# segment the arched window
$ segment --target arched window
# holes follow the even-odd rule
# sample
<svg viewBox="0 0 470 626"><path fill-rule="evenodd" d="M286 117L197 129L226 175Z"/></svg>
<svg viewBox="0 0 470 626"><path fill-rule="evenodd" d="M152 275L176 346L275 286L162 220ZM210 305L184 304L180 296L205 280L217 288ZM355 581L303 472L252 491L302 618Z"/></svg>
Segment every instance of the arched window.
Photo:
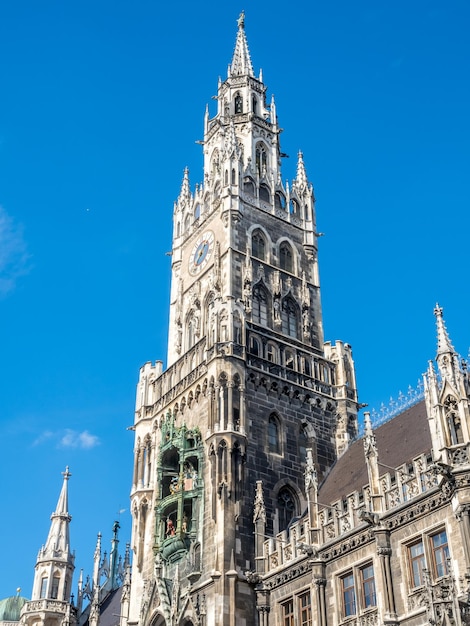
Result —
<svg viewBox="0 0 470 626"><path fill-rule="evenodd" d="M262 184L259 188L259 199L263 201L269 203L271 202L271 198L270 191L267 185Z"/></svg>
<svg viewBox="0 0 470 626"><path fill-rule="evenodd" d="M240 344L242 343L242 328L241 317L239 313L235 312L233 315L233 339L235 343Z"/></svg>
<svg viewBox="0 0 470 626"><path fill-rule="evenodd" d="M282 328L283 333L292 337L297 338L298 334L297 308L294 302L291 298L287 298L283 300L281 316Z"/></svg>
<svg viewBox="0 0 470 626"><path fill-rule="evenodd" d="M228 185L228 170L225 170L224 175L224 184L227 185Z"/></svg>
<svg viewBox="0 0 470 626"><path fill-rule="evenodd" d="M293 273L293 255L291 246L287 242L283 242L280 246L279 253L280 268L288 272Z"/></svg>
<svg viewBox="0 0 470 626"><path fill-rule="evenodd" d="M187 324L187 348L189 349L194 346L197 341L199 337L199 318L197 313L193 312L190 317Z"/></svg>
<svg viewBox="0 0 470 626"><path fill-rule="evenodd" d="M185 219L184 224L184 229L186 234L187 234L190 228L191 224L191 219L189 214L188 214Z"/></svg>
<svg viewBox="0 0 470 626"><path fill-rule="evenodd" d="M262 260L266 260L266 245L264 236L262 235L260 231L255 231L252 237L252 255L257 258Z"/></svg>
<svg viewBox="0 0 470 626"><path fill-rule="evenodd" d="M240 93L236 93L234 103L235 110L235 114L239 114L243 113L243 101L242 97Z"/></svg>
<svg viewBox="0 0 470 626"><path fill-rule="evenodd" d="M289 209L290 214L295 215L297 215L299 212L299 206L298 202L294 199L293 198L290 202Z"/></svg>
<svg viewBox="0 0 470 626"><path fill-rule="evenodd" d="M194 215L195 219L198 219L200 217L201 209L200 204L197 204L195 208Z"/></svg>
<svg viewBox="0 0 470 626"><path fill-rule="evenodd" d="M256 146L255 157L256 170L259 176L262 176L266 171L268 166L267 159L267 154L266 149L264 145L260 143Z"/></svg>
<svg viewBox="0 0 470 626"><path fill-rule="evenodd" d="M285 197L282 193L278 192L276 192L275 197L275 206L280 209L285 210L286 205L286 201Z"/></svg>
<svg viewBox="0 0 470 626"><path fill-rule="evenodd" d="M257 100L255 96L253 96L252 99L252 111L256 116L257 114Z"/></svg>
<svg viewBox="0 0 470 626"><path fill-rule="evenodd" d="M260 343L258 339L252 336L250 336L249 347L249 352L254 355L257 356L261 356L261 354Z"/></svg>
<svg viewBox="0 0 470 626"><path fill-rule="evenodd" d="M231 184L234 185L236 184L236 174L235 169L232 169L231 174Z"/></svg>
<svg viewBox="0 0 470 626"><path fill-rule="evenodd" d="M254 323L260 324L264 326L268 326L268 304L266 292L263 288L259 286L255 286L253 291L252 308L252 319Z"/></svg>
<svg viewBox="0 0 470 626"><path fill-rule="evenodd" d="M296 498L292 491L289 488L285 487L279 491L277 501L277 507L279 527L278 531L280 532L286 529L296 514Z"/></svg>
<svg viewBox="0 0 470 626"><path fill-rule="evenodd" d="M244 191L253 196L255 195L255 187L253 181L250 179L245 179L244 184Z"/></svg>
<svg viewBox="0 0 470 626"><path fill-rule="evenodd" d="M270 415L268 422L268 444L269 452L277 454L280 454L281 450L280 441L279 430L279 421L275 415Z"/></svg>

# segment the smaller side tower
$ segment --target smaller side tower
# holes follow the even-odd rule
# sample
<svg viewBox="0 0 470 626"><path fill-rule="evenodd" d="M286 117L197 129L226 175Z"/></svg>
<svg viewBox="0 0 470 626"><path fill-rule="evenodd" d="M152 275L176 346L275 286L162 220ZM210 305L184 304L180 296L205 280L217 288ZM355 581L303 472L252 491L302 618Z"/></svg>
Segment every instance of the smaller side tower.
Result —
<svg viewBox="0 0 470 626"><path fill-rule="evenodd" d="M466 464L470 462L467 451L470 440L470 409L468 375L466 362L460 359L453 346L448 334L443 317L443 309L437 304L434 311L436 317L438 346L436 356L437 370L431 361L424 379L426 404L431 433L434 459L450 466Z"/></svg>
<svg viewBox="0 0 470 626"><path fill-rule="evenodd" d="M68 467L66 467L62 486L55 512L51 516L51 524L46 543L40 550L36 561L34 582L31 601L27 602L23 608L20 622L22 626L41 626L47 624L47 626L72 626L76 624L76 611L71 602L71 589L74 570L74 555L70 549L69 528L71 517L68 512L68 481L71 475Z"/></svg>

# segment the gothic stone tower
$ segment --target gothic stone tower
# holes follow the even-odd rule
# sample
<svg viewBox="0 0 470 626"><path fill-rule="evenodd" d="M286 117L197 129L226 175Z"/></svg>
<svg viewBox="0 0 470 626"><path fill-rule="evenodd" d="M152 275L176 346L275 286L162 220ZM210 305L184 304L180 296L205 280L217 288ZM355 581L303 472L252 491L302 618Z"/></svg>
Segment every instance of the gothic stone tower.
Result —
<svg viewBox="0 0 470 626"><path fill-rule="evenodd" d="M249 53L242 14L239 20L235 50L226 81L219 81L216 114L211 118L207 109L204 121L204 181L191 193L187 169L174 210L168 365L146 363L140 371L135 416L135 462L131 497L134 553L129 624L194 624L251 626L257 619L251 571L261 572L261 547L265 537L281 533L307 506L304 473L308 448L320 480L357 431L357 402L354 368L350 347L342 341L332 345L323 339L313 188L306 176L303 157L299 152L296 176L290 186L281 181L280 132L274 98L268 103L261 73L256 78ZM258 504L254 523L255 492Z"/></svg>
<svg viewBox="0 0 470 626"><path fill-rule="evenodd" d="M71 599L71 591L75 557L70 547L69 528L71 517L68 512L68 481L71 475L68 466L63 474L64 480L55 511L51 516L51 524L46 543L40 550L37 557L31 601L26 602L22 610L20 622L21 626L74 626L77 621L76 610Z"/></svg>

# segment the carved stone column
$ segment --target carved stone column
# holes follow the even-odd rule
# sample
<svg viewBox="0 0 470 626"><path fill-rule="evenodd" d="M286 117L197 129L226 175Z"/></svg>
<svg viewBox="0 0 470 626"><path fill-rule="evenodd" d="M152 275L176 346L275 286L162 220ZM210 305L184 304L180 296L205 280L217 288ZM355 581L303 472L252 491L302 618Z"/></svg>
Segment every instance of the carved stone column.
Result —
<svg viewBox="0 0 470 626"><path fill-rule="evenodd" d="M391 568L391 556L392 552L390 544L390 536L388 531L382 529L378 529L374 532L377 544L377 552L380 561L381 575L381 580L383 588L384 604L384 622L388 624L395 623L397 619L392 575Z"/></svg>
<svg viewBox="0 0 470 626"><path fill-rule="evenodd" d="M317 622L318 626L327 626L326 598L325 597L326 582L326 578L313 575L313 581L315 589L315 593L317 610Z"/></svg>
<svg viewBox="0 0 470 626"><path fill-rule="evenodd" d="M470 571L470 504L465 504L459 506L456 511L456 516L459 522L460 531L466 564L467 571Z"/></svg>
<svg viewBox="0 0 470 626"><path fill-rule="evenodd" d="M256 606L258 613L258 626L269 626L270 600L270 594L269 590L265 589L260 586L256 590Z"/></svg>
<svg viewBox="0 0 470 626"><path fill-rule="evenodd" d="M266 530L266 515L262 485L262 481L257 481L256 486L256 490L254 504L254 513L253 520L255 528L255 566L256 572L261 574L265 572L264 546L264 542Z"/></svg>
<svg viewBox="0 0 470 626"><path fill-rule="evenodd" d="M240 402L239 411L239 425L240 433L244 435L246 431L245 426L245 390L244 386L240 385L239 390L240 397L239 402Z"/></svg>
<svg viewBox="0 0 470 626"><path fill-rule="evenodd" d="M233 431L233 392L234 384L233 380L227 381L228 393L228 400L227 419L228 423L227 424L227 430Z"/></svg>

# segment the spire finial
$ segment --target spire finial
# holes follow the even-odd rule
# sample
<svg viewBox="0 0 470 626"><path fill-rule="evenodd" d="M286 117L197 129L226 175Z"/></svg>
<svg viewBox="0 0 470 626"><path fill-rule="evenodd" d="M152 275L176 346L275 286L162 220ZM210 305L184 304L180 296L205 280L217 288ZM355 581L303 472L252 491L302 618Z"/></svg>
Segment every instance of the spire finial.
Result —
<svg viewBox="0 0 470 626"><path fill-rule="evenodd" d="M437 331L438 347L437 352L438 356L447 353L455 353L455 350L450 340L445 324L443 317L443 309L437 302L434 310L434 314L436 318L437 327Z"/></svg>
<svg viewBox="0 0 470 626"><path fill-rule="evenodd" d="M303 154L300 149L298 153L297 170L295 182L300 189L307 185L307 178L304 161L303 160Z"/></svg>
<svg viewBox="0 0 470 626"><path fill-rule="evenodd" d="M72 475L69 471L69 466L66 466L65 470L62 474L64 478L64 480L69 480L69 479Z"/></svg>
<svg viewBox="0 0 470 626"><path fill-rule="evenodd" d="M238 30L234 53L231 65L229 67L229 76L239 76L243 75L254 76L253 68L248 47L246 36L244 28L245 22L245 15L243 10L238 19Z"/></svg>

